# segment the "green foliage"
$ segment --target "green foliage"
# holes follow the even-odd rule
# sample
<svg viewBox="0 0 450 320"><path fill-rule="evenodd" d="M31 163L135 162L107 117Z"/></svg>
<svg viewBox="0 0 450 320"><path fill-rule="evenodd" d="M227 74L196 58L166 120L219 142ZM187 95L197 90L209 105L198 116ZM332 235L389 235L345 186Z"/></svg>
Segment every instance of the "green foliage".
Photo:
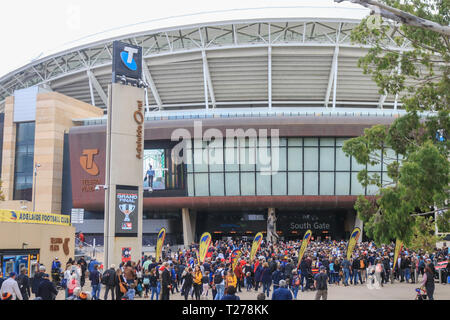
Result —
<svg viewBox="0 0 450 320"><path fill-rule="evenodd" d="M434 222L432 218L428 218L420 216L415 217L415 221L413 229L414 235L410 243L409 248L413 250L418 250L420 249L425 251L430 252L435 248L436 242L440 240L437 236L434 235Z"/></svg>
<svg viewBox="0 0 450 320"><path fill-rule="evenodd" d="M378 243L386 243L398 238L408 246L426 247L433 246L434 220L412 215L417 212L428 212L434 206L444 208L449 195L450 105L450 41L448 37L422 28L396 24L386 20L374 27L372 17L367 17L351 34L352 41L369 47L367 55L361 58L358 64L378 84L380 95L399 95L401 103L408 113L394 121L390 126L378 125L365 129L364 135L344 142L343 151L349 156L354 157L357 162L367 167L359 172L358 179L363 186L375 185L379 188L377 193L372 197L359 196L355 207L368 235ZM388 5L443 25L450 25L450 0L380 0ZM439 232L450 231L450 215L447 211L438 217ZM381 179L380 175L367 170L371 165L385 165L389 179ZM437 130L443 130L445 141L441 142L436 139ZM419 113L423 111L432 112L425 118ZM395 46L403 46L406 50L395 50Z"/></svg>
<svg viewBox="0 0 450 320"><path fill-rule="evenodd" d="M352 33L351 38L353 42L371 46L367 55L359 59L359 65L365 74L370 74L379 87L380 94L402 94L401 102L406 110L411 111L434 110L432 111L447 110L450 102L450 41L448 37L422 28L395 24L387 20L381 19L381 25L374 26L372 22L373 18L368 16ZM381 0L381 2L417 16L444 25L450 25L450 0ZM410 47L403 51L394 50L394 45Z"/></svg>
<svg viewBox="0 0 450 320"><path fill-rule="evenodd" d="M450 233L450 210L447 210L437 215L437 224L439 232L446 233Z"/></svg>

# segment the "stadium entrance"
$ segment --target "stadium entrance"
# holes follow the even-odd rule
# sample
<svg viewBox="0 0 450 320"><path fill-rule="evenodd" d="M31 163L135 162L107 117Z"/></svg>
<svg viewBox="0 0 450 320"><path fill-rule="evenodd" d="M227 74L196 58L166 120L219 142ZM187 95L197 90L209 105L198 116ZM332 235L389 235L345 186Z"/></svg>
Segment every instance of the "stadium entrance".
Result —
<svg viewBox="0 0 450 320"><path fill-rule="evenodd" d="M277 232L281 240L297 240L301 238L308 228L313 232L313 237L322 240L342 240L348 238L354 223L355 212L350 209L313 209L277 209L276 214L277 218L276 227ZM229 237L233 239L247 237L251 240L255 236L257 232L262 232L266 236L267 226L267 210L236 211L216 210L214 211L197 211L197 222L196 226L197 234L197 238L204 232L210 232L214 240L221 240Z"/></svg>

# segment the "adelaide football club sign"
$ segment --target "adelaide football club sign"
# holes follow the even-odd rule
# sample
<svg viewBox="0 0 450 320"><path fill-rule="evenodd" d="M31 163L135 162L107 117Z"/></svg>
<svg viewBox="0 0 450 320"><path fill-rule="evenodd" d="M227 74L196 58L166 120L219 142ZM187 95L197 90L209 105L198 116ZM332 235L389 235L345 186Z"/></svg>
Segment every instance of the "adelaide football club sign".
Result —
<svg viewBox="0 0 450 320"><path fill-rule="evenodd" d="M137 232L138 214L138 205L139 195L137 187L132 187L118 186L116 192L116 231L115 229L116 236L136 236Z"/></svg>

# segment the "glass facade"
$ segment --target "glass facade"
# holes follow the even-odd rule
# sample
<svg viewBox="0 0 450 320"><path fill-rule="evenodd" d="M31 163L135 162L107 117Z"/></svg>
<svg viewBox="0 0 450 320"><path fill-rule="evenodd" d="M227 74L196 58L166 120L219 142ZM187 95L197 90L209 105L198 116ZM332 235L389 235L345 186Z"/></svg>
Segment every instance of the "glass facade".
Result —
<svg viewBox="0 0 450 320"><path fill-rule="evenodd" d="M13 200L25 200L32 201L33 176L34 154L35 124L35 122L16 123L16 140L15 159L14 182L14 189Z"/></svg>
<svg viewBox="0 0 450 320"><path fill-rule="evenodd" d="M365 167L358 164L355 159L346 156L342 150L343 142L350 138L324 137L290 137L288 138L279 138L278 143L273 142L268 138L266 149L265 141L254 138L236 139L231 143L227 140L218 140L209 146L207 142L191 141L186 148L189 160L187 166L188 196L271 196L286 195L298 196L335 195L369 195L377 193L377 189L369 186L365 188L358 182L357 173ZM382 183L389 181L386 165L379 165L367 167L370 173L378 173L382 179ZM386 153L392 157L397 156L389 149Z"/></svg>

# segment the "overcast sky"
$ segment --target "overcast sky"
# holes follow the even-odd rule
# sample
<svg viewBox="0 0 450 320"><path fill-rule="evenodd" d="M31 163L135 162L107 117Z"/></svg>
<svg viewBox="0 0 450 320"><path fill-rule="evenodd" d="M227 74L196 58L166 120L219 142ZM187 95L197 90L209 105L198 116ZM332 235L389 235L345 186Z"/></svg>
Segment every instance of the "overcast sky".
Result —
<svg viewBox="0 0 450 320"><path fill-rule="evenodd" d="M14 0L14 1L0 1L0 27L2 38L0 54L0 77L30 62L45 52L54 51L70 42L81 39L87 36L115 28L154 19L211 11L249 8L291 6L318 4L334 6L355 6L346 4L335 4L333 0L228 0L224 1L214 0L168 0L164 1L150 0L143 1L139 0L117 1L107 0ZM189 24L188 18L185 24Z"/></svg>

